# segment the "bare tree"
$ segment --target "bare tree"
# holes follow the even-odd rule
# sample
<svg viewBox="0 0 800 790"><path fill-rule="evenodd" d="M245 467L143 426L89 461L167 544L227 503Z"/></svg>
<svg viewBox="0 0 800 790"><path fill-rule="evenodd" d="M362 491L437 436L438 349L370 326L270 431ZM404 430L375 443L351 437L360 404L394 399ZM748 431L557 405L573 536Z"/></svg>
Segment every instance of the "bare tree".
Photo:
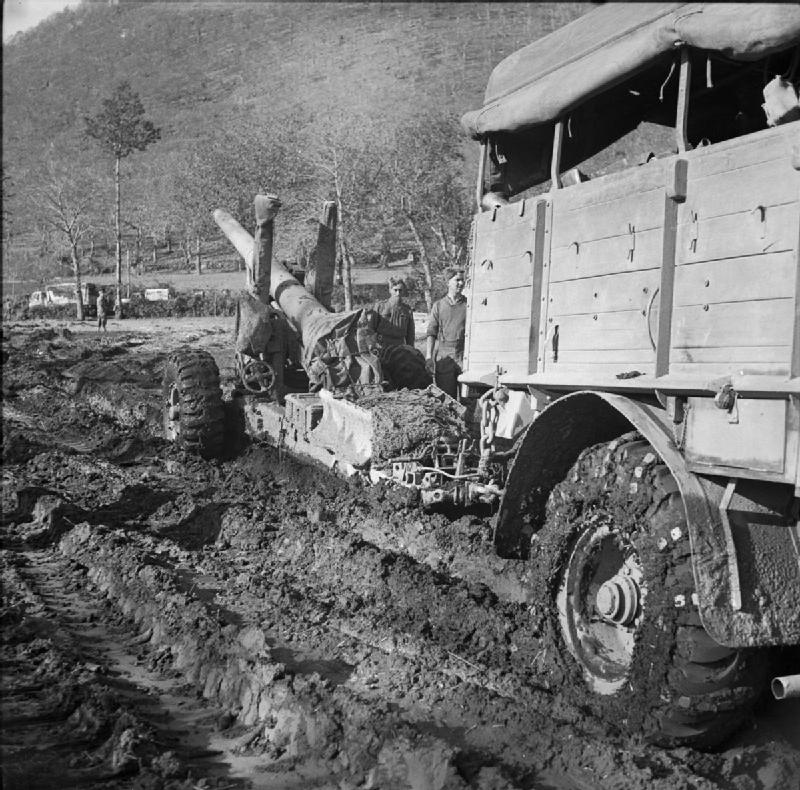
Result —
<svg viewBox="0 0 800 790"><path fill-rule="evenodd" d="M381 181L381 204L389 224L405 226L415 246L423 276L423 292L428 308L432 307L434 275L446 266L461 263L465 254L470 214L470 207L467 188L460 181L463 165L459 145L459 132L449 119L430 115L415 118L396 131L386 153L384 175Z"/></svg>
<svg viewBox="0 0 800 790"><path fill-rule="evenodd" d="M114 157L116 255L116 275L117 287L115 309L117 316L121 317L122 269L122 253L120 217L121 209L120 173L121 160L129 156L135 151L143 151L151 144L160 139L160 129L154 126L152 122L144 118L145 111L139 95L133 91L129 83L125 81L116 86L111 96L102 102L102 110L93 116L85 116L85 135L97 141L104 152Z"/></svg>
<svg viewBox="0 0 800 790"><path fill-rule="evenodd" d="M326 117L324 126L307 126L304 158L311 169L320 197L336 201L338 216L337 238L344 296L345 311L353 308L352 275L355 242L359 234L365 232L374 203L375 192L383 167L378 140L380 132L371 120L351 116L336 118Z"/></svg>
<svg viewBox="0 0 800 790"><path fill-rule="evenodd" d="M69 166L57 164L54 157L47 162L43 173L31 178L32 184L28 189L30 199L36 213L40 215L44 224L52 230L68 250L77 296L77 320L84 320L84 309L81 277L81 241L91 233L93 226L90 217L90 198L91 192L84 177Z"/></svg>

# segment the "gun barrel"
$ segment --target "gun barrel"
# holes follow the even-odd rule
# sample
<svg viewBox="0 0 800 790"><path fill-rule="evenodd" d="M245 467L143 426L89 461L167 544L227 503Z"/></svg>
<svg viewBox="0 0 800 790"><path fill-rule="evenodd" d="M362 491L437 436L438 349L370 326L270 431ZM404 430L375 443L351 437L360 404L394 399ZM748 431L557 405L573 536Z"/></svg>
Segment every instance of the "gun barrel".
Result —
<svg viewBox="0 0 800 790"><path fill-rule="evenodd" d="M303 365L315 385L331 386L329 379L334 382L332 386L350 386L353 382L352 360L368 351L352 351L351 348L359 348L363 343L359 338L359 328L363 326L365 335L370 332L370 315L376 315L369 309L360 309L343 313L332 313L282 265L273 259L270 268L270 294L281 309L287 320L300 337L303 348ZM218 208L213 215L215 221L243 258L247 266L249 290L258 297L254 262L255 240L227 211ZM357 362L357 368L364 371L369 380L380 379L378 358L368 363ZM342 343L344 336L349 336L350 343Z"/></svg>

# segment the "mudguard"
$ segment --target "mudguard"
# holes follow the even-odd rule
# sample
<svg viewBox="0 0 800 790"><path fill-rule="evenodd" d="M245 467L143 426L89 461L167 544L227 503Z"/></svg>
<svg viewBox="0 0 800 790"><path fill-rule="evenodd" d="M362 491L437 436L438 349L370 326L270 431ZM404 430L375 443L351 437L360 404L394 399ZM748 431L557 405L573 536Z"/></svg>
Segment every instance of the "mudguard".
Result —
<svg viewBox="0 0 800 790"><path fill-rule="evenodd" d="M743 482L742 491L726 497L725 479L700 477L689 470L673 439L671 421L656 401L636 401L619 394L579 391L553 401L526 430L510 469L495 525L495 548L501 557L526 558L531 536L542 526L549 491L564 478L583 448L614 438L634 428L649 441L673 474L686 510L699 614L706 631L720 644L737 647L800 643L800 570L791 532L798 526L779 517L784 486ZM738 540L734 540L734 528L738 529Z"/></svg>

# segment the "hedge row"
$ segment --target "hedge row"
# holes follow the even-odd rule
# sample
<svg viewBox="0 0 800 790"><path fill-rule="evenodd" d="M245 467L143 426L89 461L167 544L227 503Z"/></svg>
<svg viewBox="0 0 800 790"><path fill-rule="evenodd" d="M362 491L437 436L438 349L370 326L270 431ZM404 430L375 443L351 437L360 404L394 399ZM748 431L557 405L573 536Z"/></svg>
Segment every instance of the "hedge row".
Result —
<svg viewBox="0 0 800 790"><path fill-rule="evenodd" d="M141 295L135 295L124 307L124 318L148 318L202 316L233 316L239 291L212 291L202 293L179 293L168 300L155 302L146 301ZM75 320L77 307L73 304L29 308L27 295L13 298L7 296L3 302L3 320L33 320L46 318L65 320ZM353 287L353 299L355 306L362 306L388 297L387 286L366 285ZM343 311L344 300L342 287L338 284L334 289L332 300L334 310ZM413 298L409 300L413 309L425 310L424 302L416 302Z"/></svg>

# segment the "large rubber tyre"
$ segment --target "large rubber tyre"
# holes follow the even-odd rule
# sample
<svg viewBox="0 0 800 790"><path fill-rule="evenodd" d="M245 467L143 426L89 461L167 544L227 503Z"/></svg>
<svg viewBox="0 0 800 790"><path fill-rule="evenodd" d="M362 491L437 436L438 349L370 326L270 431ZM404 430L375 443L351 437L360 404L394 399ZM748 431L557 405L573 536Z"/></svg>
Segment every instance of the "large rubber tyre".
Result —
<svg viewBox="0 0 800 790"><path fill-rule="evenodd" d="M543 528L532 541L531 556L539 589L534 594L547 600L543 628L567 697L611 724L659 745L710 748L722 742L745 721L765 685L767 669L763 651L734 649L715 643L702 627L693 597L694 585L685 512L674 478L650 445L635 432L584 450L566 477L550 494Z"/></svg>
<svg viewBox="0 0 800 790"><path fill-rule="evenodd" d="M216 458L222 453L224 438L224 414L218 367L210 354L201 350L178 351L170 356L165 366L163 378L163 413L165 438L188 450L206 458Z"/></svg>
<svg viewBox="0 0 800 790"><path fill-rule="evenodd" d="M432 383L433 379L425 365L425 359L421 352L413 346L403 345L396 345L383 348L380 353L380 360L384 374L392 390L409 389L424 389Z"/></svg>

